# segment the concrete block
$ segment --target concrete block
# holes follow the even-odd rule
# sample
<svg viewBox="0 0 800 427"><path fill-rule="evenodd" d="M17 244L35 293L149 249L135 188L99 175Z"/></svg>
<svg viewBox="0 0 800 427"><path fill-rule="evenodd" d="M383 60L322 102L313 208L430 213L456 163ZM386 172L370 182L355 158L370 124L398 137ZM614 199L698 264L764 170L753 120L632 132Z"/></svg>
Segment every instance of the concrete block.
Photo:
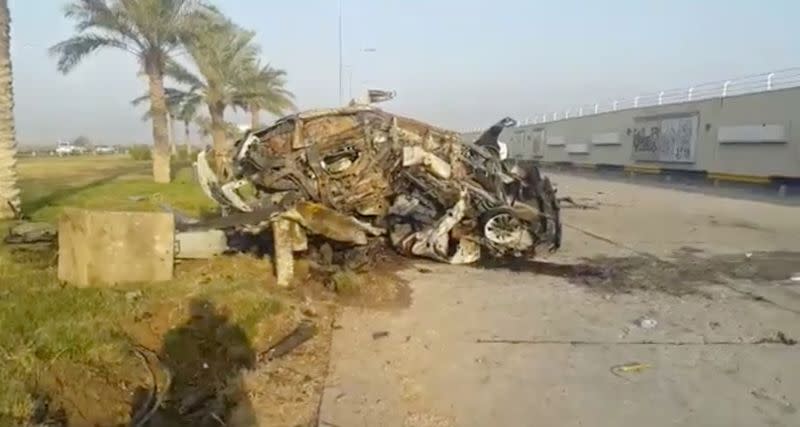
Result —
<svg viewBox="0 0 800 427"><path fill-rule="evenodd" d="M93 211L78 209L66 209L60 218L58 235L59 249L58 276L60 280L79 286L113 285L122 283L163 281L171 279L173 275L174 237L174 216L168 213L116 212Z"/></svg>
<svg viewBox="0 0 800 427"><path fill-rule="evenodd" d="M175 257L181 259L205 259L222 254L228 249L227 238L225 234L222 230L208 230L206 231L190 231L177 233L176 238L176 250Z"/></svg>

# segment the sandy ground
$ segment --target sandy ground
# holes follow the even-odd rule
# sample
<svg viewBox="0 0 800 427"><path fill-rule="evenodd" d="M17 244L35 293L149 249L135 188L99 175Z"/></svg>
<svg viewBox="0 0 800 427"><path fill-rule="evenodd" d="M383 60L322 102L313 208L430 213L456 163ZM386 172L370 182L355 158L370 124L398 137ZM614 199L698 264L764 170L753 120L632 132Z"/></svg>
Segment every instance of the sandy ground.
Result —
<svg viewBox="0 0 800 427"><path fill-rule="evenodd" d="M727 426L799 426L800 418L800 345L788 345L775 338L780 331L787 340L800 338L800 282L789 281L792 271L800 272L800 208L564 175L553 175L560 194L599 204L598 209L564 209L565 233L563 249L545 260L562 264L623 265L628 285L642 283L642 289L579 281L538 267L518 269L459 267L424 262L402 273L412 287L412 305L402 310L345 309L335 326L330 367L318 423L323 426ZM642 318L657 320L654 328L641 327ZM636 362L643 365L626 372L620 365ZM692 267L683 272L679 267L689 263Z"/></svg>

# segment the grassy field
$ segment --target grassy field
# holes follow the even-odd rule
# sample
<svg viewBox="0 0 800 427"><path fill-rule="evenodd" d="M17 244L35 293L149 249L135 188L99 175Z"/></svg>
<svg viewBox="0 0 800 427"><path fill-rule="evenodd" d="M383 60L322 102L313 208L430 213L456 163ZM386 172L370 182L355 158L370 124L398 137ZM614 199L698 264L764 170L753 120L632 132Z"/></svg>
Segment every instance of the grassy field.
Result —
<svg viewBox="0 0 800 427"><path fill-rule="evenodd" d="M134 389L148 384L148 372L130 350L139 344L169 359L179 358L168 351L170 338L191 336L203 346L203 341L228 342L222 350L220 365L227 363L226 348L249 348L251 353L261 351L296 324L304 297L273 286L269 261L242 255L177 264L175 279L169 283L132 285L122 287L81 289L58 283L55 249L22 250L0 245L0 421L0 425L17 423L28 418L36 406L50 398L52 408L63 409L71 425L124 425L128 418ZM172 184L154 184L150 178L150 164L119 157L80 157L76 158L23 159L19 165L24 213L34 220L54 222L63 208L70 206L116 210L156 210L162 202L195 216L210 212L214 209L192 180L190 167L179 168ZM199 302L217 323L198 338L189 313ZM196 360L173 360L172 372L180 372ZM226 337L238 337L239 343L230 344ZM183 371L193 373L200 369L193 365ZM181 378L173 378L173 383L192 382ZM0 224L3 232L10 224ZM202 361L204 369L211 362Z"/></svg>
<svg viewBox="0 0 800 427"><path fill-rule="evenodd" d="M64 206L120 210L159 210L159 203L166 203L194 215L201 215L214 209L213 205L193 180L191 167L176 167L174 181L168 185L152 183L150 163L146 161L134 161L125 156L103 157L84 157L24 159L19 163L20 184L22 191L23 211L35 221L54 221ZM143 195L145 200L139 200Z"/></svg>

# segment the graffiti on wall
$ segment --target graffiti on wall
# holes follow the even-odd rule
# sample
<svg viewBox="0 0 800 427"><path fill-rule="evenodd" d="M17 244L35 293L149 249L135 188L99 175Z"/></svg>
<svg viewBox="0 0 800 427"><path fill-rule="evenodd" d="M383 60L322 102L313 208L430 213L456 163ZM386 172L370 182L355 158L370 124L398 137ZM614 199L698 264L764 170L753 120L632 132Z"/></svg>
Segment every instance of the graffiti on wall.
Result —
<svg viewBox="0 0 800 427"><path fill-rule="evenodd" d="M643 161L674 162L693 162L697 135L698 115L680 117L658 118L637 121L636 127L633 131L633 148L632 159Z"/></svg>

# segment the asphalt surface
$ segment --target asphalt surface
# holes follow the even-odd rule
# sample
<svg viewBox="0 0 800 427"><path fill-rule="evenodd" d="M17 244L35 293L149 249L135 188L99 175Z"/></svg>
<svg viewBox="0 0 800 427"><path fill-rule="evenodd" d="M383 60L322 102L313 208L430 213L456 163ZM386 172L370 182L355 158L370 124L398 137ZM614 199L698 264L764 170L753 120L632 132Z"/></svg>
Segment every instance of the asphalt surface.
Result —
<svg viewBox="0 0 800 427"><path fill-rule="evenodd" d="M536 263L491 268L454 266L423 262L402 273L413 289L411 307L388 311L346 308L340 317L333 338L331 364L320 413L321 426L800 426L800 345L791 344L800 337L800 282L790 278L800 271L800 208L768 201L568 175L551 175L561 194L589 207L564 209L565 237L561 251ZM598 268L609 273L598 278L584 273Z"/></svg>

